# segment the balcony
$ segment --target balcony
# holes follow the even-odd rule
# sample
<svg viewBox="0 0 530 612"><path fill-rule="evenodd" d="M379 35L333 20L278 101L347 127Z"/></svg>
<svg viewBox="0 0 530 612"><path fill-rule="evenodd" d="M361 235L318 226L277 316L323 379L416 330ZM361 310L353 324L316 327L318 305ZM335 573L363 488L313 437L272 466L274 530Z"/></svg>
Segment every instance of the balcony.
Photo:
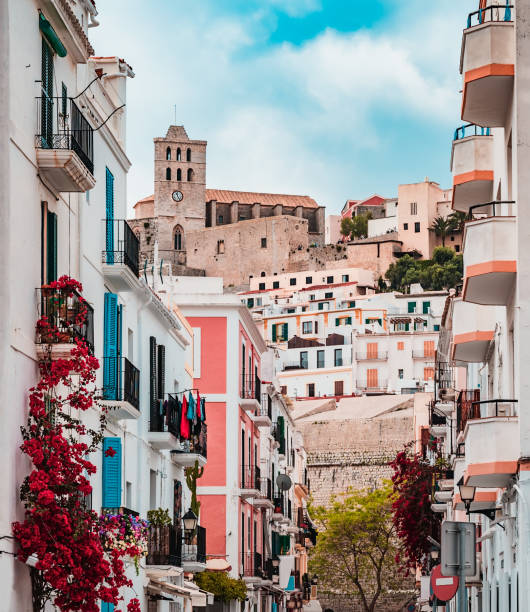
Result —
<svg viewBox="0 0 530 612"><path fill-rule="evenodd" d="M386 393L388 389L388 384L386 380L380 380L368 381L366 379L362 380L357 380L356 385L357 389L367 394L367 395L374 394L374 395Z"/></svg>
<svg viewBox="0 0 530 612"><path fill-rule="evenodd" d="M251 415L252 420L259 426L268 427L272 426L272 401L270 397L266 392L262 396L261 404Z"/></svg>
<svg viewBox="0 0 530 612"><path fill-rule="evenodd" d="M138 287L139 265L139 240L125 220L108 219L103 221L105 241L105 247L102 253L103 273L117 291L129 291Z"/></svg>
<svg viewBox="0 0 530 612"><path fill-rule="evenodd" d="M285 452L285 437L283 431L280 427L277 422L272 425L271 432L274 442L274 446L279 449L279 454L284 456Z"/></svg>
<svg viewBox="0 0 530 612"><path fill-rule="evenodd" d="M180 450L183 443L189 442L185 440L181 444L179 430L179 412L177 403L174 398L170 397L167 402L160 400L156 400L151 402L149 429L147 436L147 440L154 449L161 450Z"/></svg>
<svg viewBox="0 0 530 612"><path fill-rule="evenodd" d="M37 289L37 301L39 318L46 317L49 330L43 329L37 332L35 341L38 361L50 357L55 360L60 358L69 359L71 351L77 340L84 340L92 353L94 348L94 309L75 292L70 297L60 290L46 286ZM78 325L75 321L82 319L82 314L86 307L85 322Z"/></svg>
<svg viewBox="0 0 530 612"><path fill-rule="evenodd" d="M518 468L519 450L519 429L516 408L517 400L506 399L491 400L472 402L471 407L464 430L466 467L464 477L465 484L482 488L499 488L506 487Z"/></svg>
<svg viewBox="0 0 530 612"><path fill-rule="evenodd" d="M43 93L41 97L36 98L37 108L37 123L39 131L35 136L36 158L39 176L57 193L64 192L86 192L95 186L93 155L93 129L72 99L59 97L50 97Z"/></svg>
<svg viewBox="0 0 530 612"><path fill-rule="evenodd" d="M283 364L282 370L284 371L301 370L299 369L306 370L308 369L308 362L298 361L300 362L287 362ZM320 365L317 365L317 368L324 367L324 364Z"/></svg>
<svg viewBox="0 0 530 612"><path fill-rule="evenodd" d="M492 198L494 174L493 155L493 138L490 134L490 130L470 123L457 129L452 143L451 166L453 177L453 198L452 207L456 210L467 212L471 206L484 202L489 202Z"/></svg>
<svg viewBox="0 0 530 612"><path fill-rule="evenodd" d="M182 567L182 552L183 534L182 530L173 525L166 526L149 526L148 531L147 545L148 551L146 561L146 566L169 566Z"/></svg>
<svg viewBox="0 0 530 612"><path fill-rule="evenodd" d="M140 416L140 397L139 393L140 377L140 372L127 358L121 357L103 357L103 371L104 381L102 393L102 405L106 407L107 415L115 420L128 419L138 419Z"/></svg>
<svg viewBox="0 0 530 612"><path fill-rule="evenodd" d="M435 358L435 352L433 351L426 350L428 351L426 351L422 349L416 350L418 349L413 349L412 354L413 359L429 360L433 362L434 362Z"/></svg>
<svg viewBox="0 0 530 612"><path fill-rule="evenodd" d="M261 402L261 380L257 377L242 374L240 404L243 409L251 413L256 413L261 407L260 400Z"/></svg>
<svg viewBox="0 0 530 612"><path fill-rule="evenodd" d="M204 421L201 425L199 434L193 434L189 440L181 440L180 448L171 450L171 458L174 463L182 467L193 467L197 462L200 468L207 463L207 426Z"/></svg>
<svg viewBox="0 0 530 612"><path fill-rule="evenodd" d="M464 278L463 299L468 302L485 305L506 305L509 301L514 289L517 268L516 223L516 217L511 215L513 206L513 202L505 203L497 202L485 205L488 209L484 207L472 207L476 212L484 210L488 214L494 215L469 221L465 224L464 239Z"/></svg>
<svg viewBox="0 0 530 612"><path fill-rule="evenodd" d="M463 82L462 120L489 127L503 127L506 121L507 111L511 104L514 82L515 46L515 35L513 17L513 7L498 3L478 10L468 16L467 26L463 33L460 66Z"/></svg>
<svg viewBox="0 0 530 612"><path fill-rule="evenodd" d="M243 552L241 555L240 574L246 583L259 582L266 576L265 569L263 565L262 555L257 552Z"/></svg>
<svg viewBox="0 0 530 612"><path fill-rule="evenodd" d="M269 508L273 510L274 506L272 492L272 481L270 478L260 477L260 485L259 496L255 497L253 502L255 507Z"/></svg>
<svg viewBox="0 0 530 612"><path fill-rule="evenodd" d="M277 491L273 495L273 507L272 520L280 522L284 521L287 513L286 508L285 495Z"/></svg>
<svg viewBox="0 0 530 612"><path fill-rule="evenodd" d="M261 493L260 473L260 469L256 467L242 465L241 468L240 492L239 493L242 498L247 499L260 497Z"/></svg>
<svg viewBox="0 0 530 612"><path fill-rule="evenodd" d="M182 545L182 566L185 572L194 573L204 571L206 568L206 528L197 525L195 532L190 534L184 531Z"/></svg>
<svg viewBox="0 0 530 612"><path fill-rule="evenodd" d="M388 351L371 351L373 352L367 351L369 352L356 352L356 361L386 361L388 358Z"/></svg>
<svg viewBox="0 0 530 612"><path fill-rule="evenodd" d="M495 307L472 304L461 299L453 299L453 358L456 362L473 363L480 363L486 360L487 352L494 335L497 319L497 311Z"/></svg>

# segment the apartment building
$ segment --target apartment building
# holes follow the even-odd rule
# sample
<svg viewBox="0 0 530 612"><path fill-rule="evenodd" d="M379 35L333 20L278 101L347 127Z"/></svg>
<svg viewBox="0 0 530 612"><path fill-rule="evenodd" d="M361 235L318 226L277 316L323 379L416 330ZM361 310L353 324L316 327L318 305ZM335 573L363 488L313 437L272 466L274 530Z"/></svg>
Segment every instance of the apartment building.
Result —
<svg viewBox="0 0 530 612"><path fill-rule="evenodd" d="M22 0L2 3L0 10L2 29L2 108L0 120L10 138L2 138L2 271L2 340L0 360L2 372L2 404L11 408L1 412L3 466L1 528L5 553L16 553L17 545L11 537L12 522L25 517L17 491L31 468L21 451L21 429L28 413L28 391L40 378L39 366L44 362L68 357L76 339L83 340L100 363L94 387L98 403L83 413L72 407L69 415L81 418L85 427L98 429L103 408L106 412L101 449L90 457L98 472L89 476L92 492L82 502L97 513L146 518L148 510L169 509L171 524L160 533L151 525L147 538L147 556L142 558L137 572L130 563L126 573L134 585L119 592L126 604L136 596L143 610L156 611L192 610L192 605L206 606L207 597L193 585L183 588L183 574L206 568L204 528L199 525L184 535L182 516L191 505L184 467L206 462L206 424L201 422L189 436L181 436L170 416L172 406L193 390L192 329L177 308L169 310L139 276L139 243L126 222L126 179L130 164L126 150L126 82L135 76L131 67L120 56L96 57L88 39L89 27L98 25L96 8L91 1ZM32 609L31 571L11 554L1 555L3 609ZM87 310L84 323L71 327L72 318L80 312L80 295L76 292L66 300L53 283L64 274L81 281ZM59 331L56 338L35 333L37 317L47 317ZM102 610L114 610L113 604L101 601Z"/></svg>
<svg viewBox="0 0 530 612"><path fill-rule="evenodd" d="M529 357L528 236L528 221L523 212L529 192L527 139L529 104L526 92L530 86L527 60L530 49L528 34L529 6L525 3L481 2L469 16L462 15L463 31L460 71L463 78L462 117L465 123L456 130L452 146L453 208L469 215L463 238L464 276L463 289L448 298L442 321L441 343L436 362L436 395L431 414L431 435L440 440L441 450L453 471L435 496L432 507L446 519L474 521L478 526L477 575L466 580L466 597L471 611L527 610L530 584L528 549L530 424L524 408L530 389L525 370ZM448 609L456 610L452 601Z"/></svg>

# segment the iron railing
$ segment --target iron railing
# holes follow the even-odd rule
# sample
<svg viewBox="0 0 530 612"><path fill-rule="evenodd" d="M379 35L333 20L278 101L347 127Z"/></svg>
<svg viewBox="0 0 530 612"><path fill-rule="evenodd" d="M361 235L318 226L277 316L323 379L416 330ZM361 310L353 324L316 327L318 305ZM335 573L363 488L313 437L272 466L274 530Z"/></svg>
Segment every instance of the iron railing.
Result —
<svg viewBox="0 0 530 612"><path fill-rule="evenodd" d="M455 129L453 140L455 141L460 140L469 136L490 136L491 134L490 128L482 127L471 123L467 123Z"/></svg>
<svg viewBox="0 0 530 612"><path fill-rule="evenodd" d="M146 565L168 565L182 567L183 538L183 534L182 530L173 525L167 525L165 526L149 526L148 530L147 545L148 551L146 561Z"/></svg>
<svg viewBox="0 0 530 612"><path fill-rule="evenodd" d="M262 397L260 405L255 411L255 416L261 416L265 417L266 415L272 422L272 400L268 393L262 393Z"/></svg>
<svg viewBox="0 0 530 612"><path fill-rule="evenodd" d="M191 533L184 531L184 535L182 543L182 562L195 563L206 563L206 528L201 526L197 526L195 531Z"/></svg>
<svg viewBox="0 0 530 612"><path fill-rule="evenodd" d="M128 266L135 276L139 276L139 260L140 244L139 239L135 234L129 225L126 220L112 219L105 219L103 222L105 230L105 249L102 253L102 262L108 264L124 264Z"/></svg>
<svg viewBox="0 0 530 612"><path fill-rule="evenodd" d="M48 344L73 343L77 340L84 340L92 353L94 349L94 310L86 301L82 301L79 295L75 291L70 297L60 290L45 286L37 289L38 311L39 317L46 317L49 326L54 329L57 333L49 333L44 329L36 333L36 344ZM81 319L81 314L86 307L86 312L83 323L76 323L75 321Z"/></svg>
<svg viewBox="0 0 530 612"><path fill-rule="evenodd" d="M259 403L261 403L261 382L258 376L247 375L243 374L241 378L241 399L255 399Z"/></svg>
<svg viewBox="0 0 530 612"><path fill-rule="evenodd" d="M265 575L261 554L257 552L246 551L241 554L241 563L240 572L242 576L249 577L261 577Z"/></svg>
<svg viewBox="0 0 530 612"><path fill-rule="evenodd" d="M356 358L358 361L381 360L388 360L388 351L377 351L372 353L364 351L366 352L356 352Z"/></svg>
<svg viewBox="0 0 530 612"><path fill-rule="evenodd" d="M370 392L377 391L387 391L387 381L383 379L384 380L379 380L375 382L369 382L366 380L357 380L356 384L357 388L366 391Z"/></svg>
<svg viewBox="0 0 530 612"><path fill-rule="evenodd" d="M267 477L260 477L260 492L262 497L272 501L273 497L272 490L272 480Z"/></svg>
<svg viewBox="0 0 530 612"><path fill-rule="evenodd" d="M295 370L300 369L308 369L308 362L306 361L303 362L301 361L297 362L287 362L283 364L283 371ZM322 366L316 366L319 367L324 367Z"/></svg>
<svg viewBox="0 0 530 612"><path fill-rule="evenodd" d="M480 389L474 389L472 390L464 390L460 391L457 401L456 413L457 421L457 431L463 431L472 410L472 403L480 401Z"/></svg>
<svg viewBox="0 0 530 612"><path fill-rule="evenodd" d="M466 28L470 28L474 26L489 22L498 22L502 21L507 22L512 22L512 13L513 5L508 5L491 5L480 9L469 14L467 20Z"/></svg>
<svg viewBox="0 0 530 612"><path fill-rule="evenodd" d="M93 150L93 129L75 103L72 98L60 97L50 97L43 91L42 95L36 99L37 105L37 123L39 131L36 135L36 147L44 149L61 149L74 151L90 173L94 173Z"/></svg>
<svg viewBox="0 0 530 612"><path fill-rule="evenodd" d="M139 410L140 397L139 393L140 377L140 372L126 357L103 357L103 400L126 401Z"/></svg>
<svg viewBox="0 0 530 612"><path fill-rule="evenodd" d="M139 512L133 510L125 507L101 507L101 514L124 515L136 517L139 517Z"/></svg>
<svg viewBox="0 0 530 612"><path fill-rule="evenodd" d="M469 220L474 219L473 215L478 211L479 218L482 217L495 217L514 216L514 212L512 209L516 203L515 201L493 201L487 203L475 205L469 208Z"/></svg>
<svg viewBox="0 0 530 612"><path fill-rule="evenodd" d="M253 466L241 465L241 489L251 489L260 490L260 468Z"/></svg>
<svg viewBox="0 0 530 612"><path fill-rule="evenodd" d="M280 514L285 515L286 511L285 510L286 505L285 502L285 498L284 494L277 492L276 492L273 500L274 508L273 512L276 514Z"/></svg>
<svg viewBox="0 0 530 612"><path fill-rule="evenodd" d="M436 354L434 349L431 351L427 350L426 352L423 348L419 350L413 350L412 353L412 357L415 359L429 359L434 360Z"/></svg>
<svg viewBox="0 0 530 612"><path fill-rule="evenodd" d="M516 415L515 405L519 401L514 399L491 399L493 400L473 401L471 404L471 409L466 420L476 419L480 419L498 417L512 417Z"/></svg>
<svg viewBox="0 0 530 612"><path fill-rule="evenodd" d="M171 432L175 437L179 437L179 412L177 402L168 400L167 402L161 400L157 400L151 403L151 409L149 429L152 432Z"/></svg>

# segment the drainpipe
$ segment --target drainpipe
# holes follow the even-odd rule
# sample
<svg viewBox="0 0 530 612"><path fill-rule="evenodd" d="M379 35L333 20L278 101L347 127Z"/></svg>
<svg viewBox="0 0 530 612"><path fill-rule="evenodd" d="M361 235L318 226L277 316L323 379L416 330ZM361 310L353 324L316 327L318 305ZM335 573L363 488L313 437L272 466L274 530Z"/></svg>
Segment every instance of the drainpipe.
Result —
<svg viewBox="0 0 530 612"><path fill-rule="evenodd" d="M525 575L524 593L525 593L523 601L530 602L530 589L529 570L527 556L530 549L530 533L528 525L528 521L530 520L528 503L521 488L518 484L514 484L513 487L518 493L524 507L524 520L519 516L519 520L521 531L521 538L522 544L519 549L521 553L524 552L524 557L522 553L518 555L519 567L523 567Z"/></svg>

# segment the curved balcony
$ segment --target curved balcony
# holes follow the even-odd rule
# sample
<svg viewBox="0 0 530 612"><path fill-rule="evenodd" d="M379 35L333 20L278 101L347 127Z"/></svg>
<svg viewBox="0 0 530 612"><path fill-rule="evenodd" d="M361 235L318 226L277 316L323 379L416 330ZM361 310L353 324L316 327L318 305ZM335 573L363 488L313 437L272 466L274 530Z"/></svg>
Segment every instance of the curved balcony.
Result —
<svg viewBox="0 0 530 612"><path fill-rule="evenodd" d="M471 406L471 413L468 417L464 431L465 445L465 467L464 480L467 485L483 488L501 488L507 486L508 482L517 471L519 454L519 429L516 411L517 400L507 399L498 399L474 402Z"/></svg>
<svg viewBox="0 0 530 612"><path fill-rule="evenodd" d="M497 320L496 308L492 306L482 306L463 301L455 298L453 305L453 359L458 362L473 363L480 363L485 361L488 348L494 336L494 332Z"/></svg>
<svg viewBox="0 0 530 612"><path fill-rule="evenodd" d="M490 215L492 211L494 215L472 220L466 223L464 234L464 282L463 297L465 301L485 305L506 305L513 292L517 268L516 235L516 221L515 216L506 216L512 213L513 202L503 203L498 202L479 207L472 207L474 213L487 209Z"/></svg>
<svg viewBox="0 0 530 612"><path fill-rule="evenodd" d="M463 79L462 118L467 121L490 127L500 127L504 126L513 91L515 55L515 35L512 6L504 4L493 4L472 13L468 17L467 26L463 33L460 68Z"/></svg>
<svg viewBox="0 0 530 612"><path fill-rule="evenodd" d="M466 212L476 203L489 202L492 198L494 176L493 149L493 139L488 128L483 128L473 124L466 124L456 129L452 145L451 164L451 169L453 176L453 209Z"/></svg>

